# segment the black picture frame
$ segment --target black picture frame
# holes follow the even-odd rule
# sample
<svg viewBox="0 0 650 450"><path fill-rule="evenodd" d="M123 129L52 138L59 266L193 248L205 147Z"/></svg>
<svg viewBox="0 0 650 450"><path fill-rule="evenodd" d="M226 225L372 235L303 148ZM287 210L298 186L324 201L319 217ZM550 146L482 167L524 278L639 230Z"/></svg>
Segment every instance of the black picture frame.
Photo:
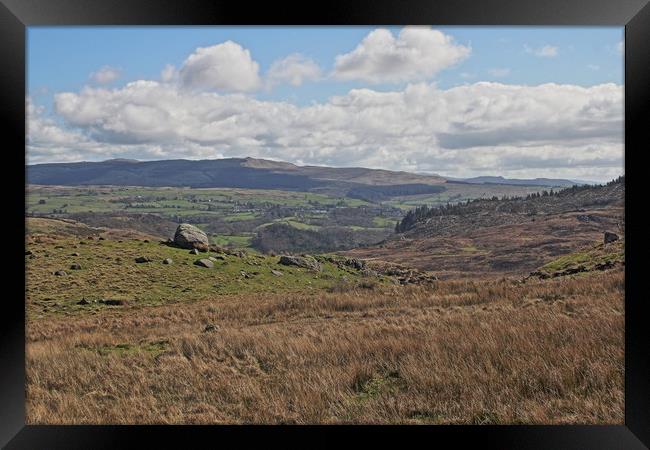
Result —
<svg viewBox="0 0 650 450"><path fill-rule="evenodd" d="M647 254L647 233L643 228L645 166L642 159L650 141L650 5L647 0L548 0L543 2L532 0L401 0L339 0L317 3L260 2L256 4L217 0L0 0L0 108L5 166L2 177L9 187L3 200L5 208L4 226L14 230L4 242L6 260L5 287L0 312L0 378L0 444L9 448L124 448L139 445L193 447L206 438L210 446L227 445L224 436L236 435L239 445L255 438L281 439L285 444L288 437L308 438L311 445L329 445L362 431L370 440L385 441L399 432L433 445L451 441L455 448L471 443L490 448L619 449L647 448L650 444L650 364L647 344L650 340L642 264ZM411 24L446 25L528 25L625 26L625 171L627 185L625 203L626 228L625 259L625 424L601 426L474 426L351 427L345 426L292 427L146 426L25 426L25 311L23 302L25 282L24 267L14 261L24 253L24 193L18 189L25 184L25 154L25 113L26 27L41 25L299 25L388 25Z"/></svg>

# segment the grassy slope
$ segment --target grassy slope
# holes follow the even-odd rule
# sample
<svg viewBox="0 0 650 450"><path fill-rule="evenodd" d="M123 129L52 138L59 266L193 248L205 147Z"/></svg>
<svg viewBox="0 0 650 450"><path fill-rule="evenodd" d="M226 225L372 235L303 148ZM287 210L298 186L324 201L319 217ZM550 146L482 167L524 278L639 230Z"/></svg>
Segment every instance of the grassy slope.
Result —
<svg viewBox="0 0 650 450"><path fill-rule="evenodd" d="M106 299L123 299L132 307L191 301L220 295L236 293L312 291L334 285L345 277L352 281L361 277L358 271L340 269L330 263L323 263L323 272L312 272L302 268L278 265L279 258L249 254L245 257L222 255L226 260L215 261L212 269L199 267L193 264L196 260L216 253L193 255L186 250L169 247L158 242L128 239L122 242L111 240L92 240L66 237L41 239L37 242L30 242L27 247L35 258L26 256L28 299L28 307L32 318L61 313L80 313L114 307L96 303L88 305L76 305L83 298L90 301ZM134 259L140 256L150 257L154 261L147 263L136 263ZM58 270L67 271L68 276L56 276L52 273ZM82 270L69 270L73 263L81 264ZM172 258L173 265L161 264L165 258ZM272 275L272 270L281 271L283 276Z"/></svg>

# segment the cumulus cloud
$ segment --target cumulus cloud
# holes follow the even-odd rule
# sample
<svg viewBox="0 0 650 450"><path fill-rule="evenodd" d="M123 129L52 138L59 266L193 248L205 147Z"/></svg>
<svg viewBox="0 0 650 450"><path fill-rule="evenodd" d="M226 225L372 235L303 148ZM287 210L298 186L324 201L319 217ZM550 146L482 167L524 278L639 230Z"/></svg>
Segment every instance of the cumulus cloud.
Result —
<svg viewBox="0 0 650 450"><path fill-rule="evenodd" d="M465 59L470 53L470 48L454 42L452 37L441 32L427 27L404 27L396 38L388 29L377 29L369 33L353 51L336 57L333 75L336 79L347 80L360 80L372 83L380 83L387 82L391 83L424 80L428 79L440 71Z"/></svg>
<svg viewBox="0 0 650 450"><path fill-rule="evenodd" d="M278 84L287 83L293 86L300 86L303 82L321 79L322 73L321 69L315 61L300 54L296 53L275 61L274 61L270 67L266 75L267 82L270 87Z"/></svg>
<svg viewBox="0 0 650 450"><path fill-rule="evenodd" d="M179 71L179 78L182 86L189 89L210 90L225 92L247 92L257 90L261 85L259 74L259 64L253 60L249 50L232 41L227 41L213 46L197 48L184 62Z"/></svg>
<svg viewBox="0 0 650 450"><path fill-rule="evenodd" d="M109 66L102 66L98 71L91 73L90 78L93 81L98 84L109 84L115 81L119 78L121 74L121 70L117 68Z"/></svg>
<svg viewBox="0 0 650 450"><path fill-rule="evenodd" d="M162 81L165 82L171 82L177 79L178 74L177 70L175 66L170 64L167 64L163 69L161 72L160 76Z"/></svg>
<svg viewBox="0 0 650 450"><path fill-rule="evenodd" d="M142 159L235 157L243 155L309 164L340 166L361 166L465 176L480 174L504 174L512 176L568 176L599 179L622 171L623 143L623 89L621 85L605 84L591 87L551 84L524 86L482 82L442 90L429 83L408 84L403 90L380 92L370 89L355 89L322 103L302 107L286 102L258 100L248 95L186 90L176 84L137 80L118 89L88 87L78 92L59 93L55 97L55 110L69 128L79 131L69 146L72 154L83 154L85 159L104 159L107 155ZM40 146L39 160L45 160L44 146ZM50 160L57 160L59 154L53 153Z"/></svg>
<svg viewBox="0 0 650 450"><path fill-rule="evenodd" d="M509 75L511 71L509 68L490 68L492 69L488 69L488 74L494 77L504 77Z"/></svg>
<svg viewBox="0 0 650 450"><path fill-rule="evenodd" d="M545 45L538 48L532 48L527 45L524 46L526 52L534 55L540 57L554 57L558 55L558 47L549 45Z"/></svg>

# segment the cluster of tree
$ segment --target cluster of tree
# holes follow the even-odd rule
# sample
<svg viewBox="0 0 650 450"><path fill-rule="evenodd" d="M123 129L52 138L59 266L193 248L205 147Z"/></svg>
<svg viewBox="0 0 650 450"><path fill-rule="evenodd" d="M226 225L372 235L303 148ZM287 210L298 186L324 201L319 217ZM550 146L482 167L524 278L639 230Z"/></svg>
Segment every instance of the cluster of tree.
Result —
<svg viewBox="0 0 650 450"><path fill-rule="evenodd" d="M395 227L395 233L402 233L411 229L418 223L432 217L451 215L461 216L481 211L493 203L499 203L498 207L501 212L536 214L537 208L550 204L546 199L574 196L583 192L592 191L619 184L624 184L624 175L605 184L593 185L576 185L556 191L552 189L529 194L525 196L504 196L500 198L496 196L486 199L477 198L454 204L448 204L436 207L421 206L409 211ZM593 204L607 203L609 199L596 197L589 201ZM494 209L494 205L489 208Z"/></svg>
<svg viewBox="0 0 650 450"><path fill-rule="evenodd" d="M347 197L359 199L371 202L379 202L393 197L402 196L428 194L440 193L446 190L445 186L421 184L403 184L401 185L365 185L352 188L347 193Z"/></svg>

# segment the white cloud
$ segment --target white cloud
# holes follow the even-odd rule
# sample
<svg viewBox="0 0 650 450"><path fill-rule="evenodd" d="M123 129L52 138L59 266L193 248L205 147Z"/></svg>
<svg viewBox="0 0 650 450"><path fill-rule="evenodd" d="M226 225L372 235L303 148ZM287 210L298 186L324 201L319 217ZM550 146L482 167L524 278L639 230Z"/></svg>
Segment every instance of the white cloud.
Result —
<svg viewBox="0 0 650 450"><path fill-rule="evenodd" d="M558 54L558 47L549 45L545 45L541 47L537 48L532 48L527 45L524 46L526 52L534 55L540 57L556 57Z"/></svg>
<svg viewBox="0 0 650 450"><path fill-rule="evenodd" d="M170 82L176 80L178 76L178 72L175 66L170 64L167 64L163 69L161 72L161 80L164 82Z"/></svg>
<svg viewBox="0 0 650 450"><path fill-rule="evenodd" d="M253 91L259 88L261 84L259 73L259 64L252 59L249 50L232 41L228 41L209 47L199 47L185 61L179 71L179 78L182 86L191 89L214 90L224 92L246 92Z"/></svg>
<svg viewBox="0 0 650 450"><path fill-rule="evenodd" d="M509 68L490 68L492 69L488 69L488 74L494 77L504 77L509 75L511 71Z"/></svg>
<svg viewBox="0 0 650 450"><path fill-rule="evenodd" d="M288 83L294 86L300 86L303 82L321 79L322 73L321 69L315 61L300 54L294 53L282 59L274 61L270 67L266 75L267 82L270 87L279 84Z"/></svg>
<svg viewBox="0 0 650 450"><path fill-rule="evenodd" d="M598 65L593 64L589 64L588 63L587 68L594 71L598 71L600 68L600 66Z"/></svg>
<svg viewBox="0 0 650 450"><path fill-rule="evenodd" d="M82 155L81 159L105 159L109 157L133 157L142 159L234 157L246 155L309 164L340 166L361 166L401 170L438 172L452 175L493 174L590 177L622 172L623 89L621 85L605 84L591 87L551 84L524 86L482 82L441 90L433 84L417 83L398 91L380 92L369 89L356 89L322 103L301 107L285 102L263 101L241 94L222 95L214 92L188 91L174 84L138 80L118 89L86 88L77 93L60 93L55 96L56 112L71 126L81 131L68 145L70 154ZM47 147L41 144L36 161L48 160ZM61 154L53 152L49 160L58 160Z"/></svg>
<svg viewBox="0 0 650 450"><path fill-rule="evenodd" d="M90 78L93 81L98 84L109 84L113 82L119 78L121 74L121 70L110 66L102 66L98 71L91 73Z"/></svg>
<svg viewBox="0 0 650 450"><path fill-rule="evenodd" d="M396 38L388 29L377 29L369 33L353 51L336 57L333 77L342 80L362 80L372 83L417 81L429 79L438 72L463 60L470 54L470 48L454 43L453 38L437 30L426 27L404 27Z"/></svg>

